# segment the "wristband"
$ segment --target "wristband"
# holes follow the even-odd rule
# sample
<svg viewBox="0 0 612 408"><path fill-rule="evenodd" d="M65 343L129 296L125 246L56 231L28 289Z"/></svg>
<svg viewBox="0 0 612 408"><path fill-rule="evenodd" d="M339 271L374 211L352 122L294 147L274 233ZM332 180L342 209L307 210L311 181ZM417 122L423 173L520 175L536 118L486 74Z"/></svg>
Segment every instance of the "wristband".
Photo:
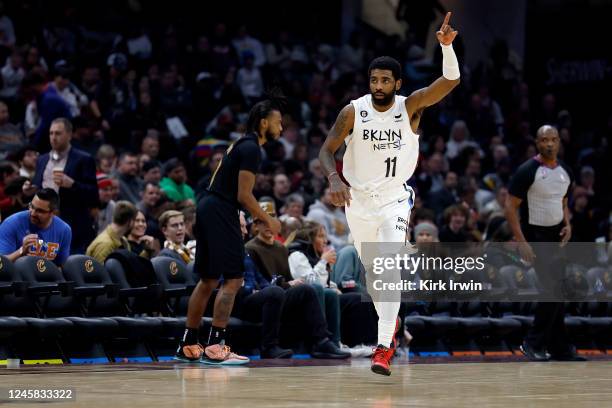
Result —
<svg viewBox="0 0 612 408"><path fill-rule="evenodd" d="M330 177L335 174L336 175L337 175L339 174L335 171L331 172L327 177L328 181L329 181Z"/></svg>
<svg viewBox="0 0 612 408"><path fill-rule="evenodd" d="M457 58L452 45L453 44L445 45L441 43L440 44L442 51L442 71L444 78L451 80L459 79L460 75L460 70Z"/></svg>

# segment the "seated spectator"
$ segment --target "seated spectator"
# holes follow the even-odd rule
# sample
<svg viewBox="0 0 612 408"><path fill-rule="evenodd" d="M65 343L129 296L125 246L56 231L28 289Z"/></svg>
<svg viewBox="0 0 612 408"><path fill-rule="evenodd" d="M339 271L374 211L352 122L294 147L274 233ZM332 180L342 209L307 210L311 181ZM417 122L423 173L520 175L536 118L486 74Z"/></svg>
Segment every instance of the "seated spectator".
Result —
<svg viewBox="0 0 612 408"><path fill-rule="evenodd" d="M372 302L363 302L361 293L342 293L331 278L331 268L336 263L337 255L332 246L328 244L325 228L320 224L313 222L307 222L302 230L298 231L295 241L288 246L289 252L289 265L293 279L300 279L312 285L316 290L323 309L325 313L329 329L333 333L332 340L336 342L340 341L340 324L342 328L342 338L346 339L347 344L354 345L374 342L370 335L376 331L372 329L376 324L374 307ZM358 348L350 351L357 353L364 352ZM338 326L338 332L334 331Z"/></svg>
<svg viewBox="0 0 612 408"><path fill-rule="evenodd" d="M114 174L117 163L117 159L115 150L112 145L107 144L103 144L98 150L96 156L96 167L98 172L109 174Z"/></svg>
<svg viewBox="0 0 612 408"><path fill-rule="evenodd" d="M137 156L130 152L124 152L119 157L119 162L117 172L117 177L119 181L120 189L119 195L121 200L125 200L135 204L140 200L140 193L142 189L142 183L138 175L138 169Z"/></svg>
<svg viewBox="0 0 612 408"><path fill-rule="evenodd" d="M281 228L281 237L280 242L286 245L290 244L294 239L297 231L303 227L303 223L299 218L290 217L285 219L282 223Z"/></svg>
<svg viewBox="0 0 612 408"><path fill-rule="evenodd" d="M103 173L99 173L97 176L98 191L100 202L97 214L97 231L100 232L106 229L107 226L111 224L116 203L112 198L114 188L112 178Z"/></svg>
<svg viewBox="0 0 612 408"><path fill-rule="evenodd" d="M436 225L431 222L423 221L418 224L414 227L414 231L415 243L424 243L439 242L438 231Z"/></svg>
<svg viewBox="0 0 612 408"><path fill-rule="evenodd" d="M298 231L296 238L288 247L289 253L289 265L292 279L301 280L308 284L323 288L323 295L320 299L325 313L329 328L333 335L332 339L337 345L340 340L340 316L339 291L335 283L330 278L331 267L336 263L336 252L334 248L327 245L327 237L324 226L313 221L305 224L302 230Z"/></svg>
<svg viewBox="0 0 612 408"><path fill-rule="evenodd" d="M465 121L461 120L456 120L453 124L450 131L449 139L446 145L446 157L450 160L457 158L463 149L469 146L479 149L478 144L470 139L470 132Z"/></svg>
<svg viewBox="0 0 612 408"><path fill-rule="evenodd" d="M150 160L157 160L159 155L160 148L159 133L156 129L149 129L146 135L143 139L141 143L141 153L148 155Z"/></svg>
<svg viewBox="0 0 612 408"><path fill-rule="evenodd" d="M55 89L56 93L62 97L64 101L68 106L72 117L74 118L80 116L82 108L88 105L89 101L87 97L75 84L71 82L70 78L73 73L73 67L70 66L66 60L58 60L54 66L54 77L53 81L49 83L49 87Z"/></svg>
<svg viewBox="0 0 612 408"><path fill-rule="evenodd" d="M26 72L23 68L23 58L21 54L18 50L14 50L12 54L6 59L6 63L0 70L0 78L2 83L0 91L0 98L11 101L17 98L20 85L26 74ZM3 30L2 30L3 38L7 33Z"/></svg>
<svg viewBox="0 0 612 408"><path fill-rule="evenodd" d="M6 195L4 190L8 184L19 176L17 166L13 163L8 161L0 162L0 211L7 209L12 205L12 200L8 197Z"/></svg>
<svg viewBox="0 0 612 408"><path fill-rule="evenodd" d="M27 178L32 181L36 173L36 165L39 154L37 150L32 146L25 146L16 153L16 159L20 166L19 171L19 175Z"/></svg>
<svg viewBox="0 0 612 408"><path fill-rule="evenodd" d="M425 203L427 207L431 209L437 214L441 214L445 208L454 204L458 201L457 191L458 179L456 172L449 171L445 176L444 181L444 185L442 189L429 194L428 195Z"/></svg>
<svg viewBox="0 0 612 408"><path fill-rule="evenodd" d="M161 163L156 160L150 160L143 163L142 168L142 178L145 183L152 183L159 184L162 178Z"/></svg>
<svg viewBox="0 0 612 408"><path fill-rule="evenodd" d="M244 65L238 71L236 77L236 83L239 87L243 95L249 103L253 103L262 97L264 90L264 85L261 72L254 62L254 55L248 51L243 52Z"/></svg>
<svg viewBox="0 0 612 408"><path fill-rule="evenodd" d="M193 204L195 204L195 194L192 188L186 183L187 177L186 170L182 162L178 158L174 158L167 161L164 168L165 177L161 180L160 185L161 188L170 201L179 202L189 201Z"/></svg>
<svg viewBox="0 0 612 408"><path fill-rule="evenodd" d="M281 335L282 343L290 346L305 339L312 345L311 355L316 358L348 358L350 354L342 351L328 338L328 326L315 289L301 280L292 280L289 267L287 248L275 241L273 233L262 222L256 222L257 235L245 245L246 250L256 267L252 269L255 276L251 277L248 267L245 276L245 288L254 287L254 279L261 280L281 286L285 289L285 297L283 307L283 316L281 322ZM266 212L270 206L262 206Z"/></svg>
<svg viewBox="0 0 612 408"><path fill-rule="evenodd" d="M195 238L194 229L196 218L196 206L188 206L180 210L184 216L186 241L195 243Z"/></svg>
<svg viewBox="0 0 612 408"><path fill-rule="evenodd" d="M285 300L285 291L280 287L269 283L258 271L252 259L247 254L244 261L245 271L244 282L235 299L232 315L250 322L262 323L262 341L260 354L262 358L290 358L294 352L290 349L283 349L279 345L282 311L282 307ZM244 238L248 235L244 213L240 211L240 221L241 231Z"/></svg>
<svg viewBox="0 0 612 408"><path fill-rule="evenodd" d="M113 221L102 233L97 236L87 249L86 254L103 263L111 253L118 249L132 250L126 237L133 227L135 218L137 214L137 209L133 204L127 201L118 201L113 214Z"/></svg>
<svg viewBox="0 0 612 408"><path fill-rule="evenodd" d="M571 207L570 209L571 213L572 241L579 242L594 242L596 237L597 226L593 216L593 212L590 208L589 201L589 194L587 189L581 186L574 187Z"/></svg>
<svg viewBox="0 0 612 408"><path fill-rule="evenodd" d="M59 196L53 189L43 188L36 193L29 205L29 210L23 211L10 216L0 224L0 254L5 255L10 261L14 261L22 256L39 256L52 261L59 266L63 265L70 253L72 234L70 226L53 213L59 208Z"/></svg>
<svg viewBox="0 0 612 408"><path fill-rule="evenodd" d="M0 150L8 151L9 150L22 145L25 141L22 130L16 125L10 122L10 118L8 106L5 102L0 101Z"/></svg>
<svg viewBox="0 0 612 408"><path fill-rule="evenodd" d="M508 196L508 189L503 185L496 187L495 194L495 199L490 201L486 204L484 206L480 213L481 217L485 219L494 213L499 212L503 212L505 207L505 202Z"/></svg>
<svg viewBox="0 0 612 408"><path fill-rule="evenodd" d="M325 287L336 287L334 283L330 283L330 277L329 270L336 261L336 252L334 248L327 245L327 235L324 227L320 224L313 222L309 222L297 233L295 241L289 247L290 254L289 259L289 263L291 274L294 279L300 279L309 284L317 283Z"/></svg>
<svg viewBox="0 0 612 408"><path fill-rule="evenodd" d="M160 250L160 244L158 240L151 236L145 234L147 227L145 215L139 210L134 220L134 224L129 233L127 239L130 245L130 250L135 253L135 254L149 259L155 256Z"/></svg>
<svg viewBox="0 0 612 408"><path fill-rule="evenodd" d="M337 251L346 245L348 241L348 224L344 213L341 208L334 206L332 202L330 189L327 186L322 197L309 207L309 211L306 218L311 221L316 222L324 226L325 230L329 232L328 238Z"/></svg>
<svg viewBox="0 0 612 408"><path fill-rule="evenodd" d="M361 271L362 265L356 249L353 245L347 245L338 251L337 260L332 269L331 279L343 293L354 292L365 292L364 283L361 278Z"/></svg>
<svg viewBox="0 0 612 408"><path fill-rule="evenodd" d="M440 242L468 242L468 235L466 231L466 224L468 216L468 210L462 205L457 205L449 206L444 212L444 225L440 232Z"/></svg>
<svg viewBox="0 0 612 408"><path fill-rule="evenodd" d="M142 178L143 173L143 169L144 163L145 163L152 160L148 154L144 153L139 153L137 156L138 169L139 169L138 173L140 178Z"/></svg>
<svg viewBox="0 0 612 408"><path fill-rule="evenodd" d="M152 236L159 240L160 243L164 241L164 237L159 227L158 221L159 217L168 207L168 203L162 196L161 190L158 184L150 182L146 182L142 195L141 201L137 204L137 208L145 215L147 223L147 234Z"/></svg>
<svg viewBox="0 0 612 408"><path fill-rule="evenodd" d="M434 152L427 160L423 160L423 168L416 180L417 186L421 194L425 195L434 193L441 190L444 186L444 178L443 173L445 166L445 158L440 152Z"/></svg>
<svg viewBox="0 0 612 408"><path fill-rule="evenodd" d="M303 212L305 203L302 195L298 193L295 193L288 196L284 208L280 210L283 214L279 218L280 221L283 222L291 217L296 218L304 223L305 219Z"/></svg>
<svg viewBox="0 0 612 408"><path fill-rule="evenodd" d="M30 201L30 197L26 197L23 191L23 186L28 180L28 178L20 176L13 180L6 186L4 191L6 196L10 198L12 204L7 208L1 211L0 210L1 219L5 219L9 216L27 209L28 207L28 202Z"/></svg>
<svg viewBox="0 0 612 408"><path fill-rule="evenodd" d="M281 244L276 240L271 230L262 222L258 220L254 220L254 227L256 236L245 245L245 247L253 259L259 270L269 282L274 279L281 278L290 286L304 283L303 280L293 280L289 269L288 258L289 254L287 248ZM270 215L276 217L276 213L273 207L269 205L269 202L260 202L260 205L263 210ZM280 272L280 275L269 275L268 272Z"/></svg>
<svg viewBox="0 0 612 408"><path fill-rule="evenodd" d="M527 268L518 255L517 244L511 229L507 221L503 217L499 217L496 228L491 228L490 241L485 243L485 255L487 259L486 263L488 268L492 268L497 271L504 267L512 267L525 272ZM484 276L491 280L492 287L505 286L506 284L502 276L498 273L493 273L489 269Z"/></svg>
<svg viewBox="0 0 612 408"><path fill-rule="evenodd" d="M161 249L159 256L164 256L171 257L180 261L186 265L195 260L195 244L191 250L184 244L185 236L185 222L183 213L175 210L170 210L164 212L159 218L159 226L165 238L162 251Z"/></svg>
<svg viewBox="0 0 612 408"><path fill-rule="evenodd" d="M435 225L435 220L436 218L435 213L430 208L421 208L415 208L411 213L411 225L415 226L422 222L427 221Z"/></svg>
<svg viewBox="0 0 612 408"><path fill-rule="evenodd" d="M289 178L284 174L280 173L273 176L273 188L272 188L275 205L275 208L279 209L283 207L289 194L290 190L290 183Z"/></svg>

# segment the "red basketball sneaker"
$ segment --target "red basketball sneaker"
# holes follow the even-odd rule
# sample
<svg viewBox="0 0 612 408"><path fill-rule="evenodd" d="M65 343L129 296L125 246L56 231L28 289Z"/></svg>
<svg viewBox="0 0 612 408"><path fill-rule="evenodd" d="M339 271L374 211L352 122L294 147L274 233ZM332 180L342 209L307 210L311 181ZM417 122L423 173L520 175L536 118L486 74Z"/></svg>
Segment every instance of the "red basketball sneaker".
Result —
<svg viewBox="0 0 612 408"><path fill-rule="evenodd" d="M375 373L389 376L391 373L390 365L395 353L398 343L396 336L398 331L400 327L401 320L398 316L396 320L396 325L391 345L391 347L386 347L380 344L377 346L371 359L371 370Z"/></svg>
<svg viewBox="0 0 612 408"><path fill-rule="evenodd" d="M375 373L389 376L391 374L390 365L395 352L395 348L388 348L382 345L378 345L371 359L372 364L370 369Z"/></svg>
<svg viewBox="0 0 612 408"><path fill-rule="evenodd" d="M399 315L396 319L396 325L394 330L394 334L392 340L391 348L395 351L398 345L397 334L399 330L401 325L401 321Z"/></svg>

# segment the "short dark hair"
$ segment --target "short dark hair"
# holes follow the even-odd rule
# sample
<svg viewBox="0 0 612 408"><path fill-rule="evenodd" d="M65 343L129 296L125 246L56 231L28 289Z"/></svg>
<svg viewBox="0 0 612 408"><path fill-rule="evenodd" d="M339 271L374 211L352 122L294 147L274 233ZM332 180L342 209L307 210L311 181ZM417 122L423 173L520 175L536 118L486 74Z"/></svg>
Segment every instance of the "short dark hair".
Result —
<svg viewBox="0 0 612 408"><path fill-rule="evenodd" d="M36 192L35 196L40 200L49 202L49 210L53 211L59 208L60 199L58 193L54 189L48 188L43 188Z"/></svg>
<svg viewBox="0 0 612 408"><path fill-rule="evenodd" d="M142 171L145 173L155 168L162 168L162 166L160 162L156 160L149 160L144 163L142 167Z"/></svg>
<svg viewBox="0 0 612 408"><path fill-rule="evenodd" d="M370 64L368 70L368 78L370 77L372 70L376 69L385 70L390 70L395 80L401 79L401 66L399 62L395 59L391 57L387 56L382 56L374 59Z"/></svg>
<svg viewBox="0 0 612 408"><path fill-rule="evenodd" d="M24 78L21 84L23 88L26 88L37 85L43 85L47 83L46 74L43 69L32 69Z"/></svg>
<svg viewBox="0 0 612 408"><path fill-rule="evenodd" d="M181 167L185 168L184 164L180 159L176 158L172 158L165 162L165 163L163 167L164 173L164 175L168 176L171 172L177 168Z"/></svg>
<svg viewBox="0 0 612 408"><path fill-rule="evenodd" d="M146 190L148 186L151 186L155 188L161 188L159 184L151 181L147 181L144 185L142 190L143 194Z"/></svg>
<svg viewBox="0 0 612 408"><path fill-rule="evenodd" d="M118 159L119 163L123 162L126 158L127 157L133 157L137 158L137 154L131 151L124 151L122 152L121 152Z"/></svg>
<svg viewBox="0 0 612 408"><path fill-rule="evenodd" d="M132 220L136 217L138 211L136 207L131 202L123 200L124 201L118 201L113 212L113 223L123 226L128 224Z"/></svg>
<svg viewBox="0 0 612 408"><path fill-rule="evenodd" d="M8 161L1 161L0 164L0 177L3 178L7 175L9 175L13 174L18 171L18 169L14 162Z"/></svg>
<svg viewBox="0 0 612 408"><path fill-rule="evenodd" d="M36 147L32 145L25 145L16 152L15 152L14 156L13 156L16 161L19 162L23 160L27 152L32 151L39 153Z"/></svg>
<svg viewBox="0 0 612 408"><path fill-rule="evenodd" d="M73 132L73 127L72 123L69 119L62 117L61 117L54 119L51 123L51 124L58 123L62 123L67 133L72 134Z"/></svg>

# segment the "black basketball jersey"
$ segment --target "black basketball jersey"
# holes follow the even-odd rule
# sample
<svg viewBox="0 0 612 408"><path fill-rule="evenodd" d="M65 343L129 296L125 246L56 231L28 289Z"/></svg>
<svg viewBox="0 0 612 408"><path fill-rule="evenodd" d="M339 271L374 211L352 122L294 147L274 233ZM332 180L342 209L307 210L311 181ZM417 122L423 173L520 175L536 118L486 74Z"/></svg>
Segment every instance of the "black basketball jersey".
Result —
<svg viewBox="0 0 612 408"><path fill-rule="evenodd" d="M208 190L233 204L239 209L240 205L237 199L239 171L244 170L257 174L261 161L261 152L256 133L251 133L245 135L228 147L224 155L212 177L209 185Z"/></svg>

